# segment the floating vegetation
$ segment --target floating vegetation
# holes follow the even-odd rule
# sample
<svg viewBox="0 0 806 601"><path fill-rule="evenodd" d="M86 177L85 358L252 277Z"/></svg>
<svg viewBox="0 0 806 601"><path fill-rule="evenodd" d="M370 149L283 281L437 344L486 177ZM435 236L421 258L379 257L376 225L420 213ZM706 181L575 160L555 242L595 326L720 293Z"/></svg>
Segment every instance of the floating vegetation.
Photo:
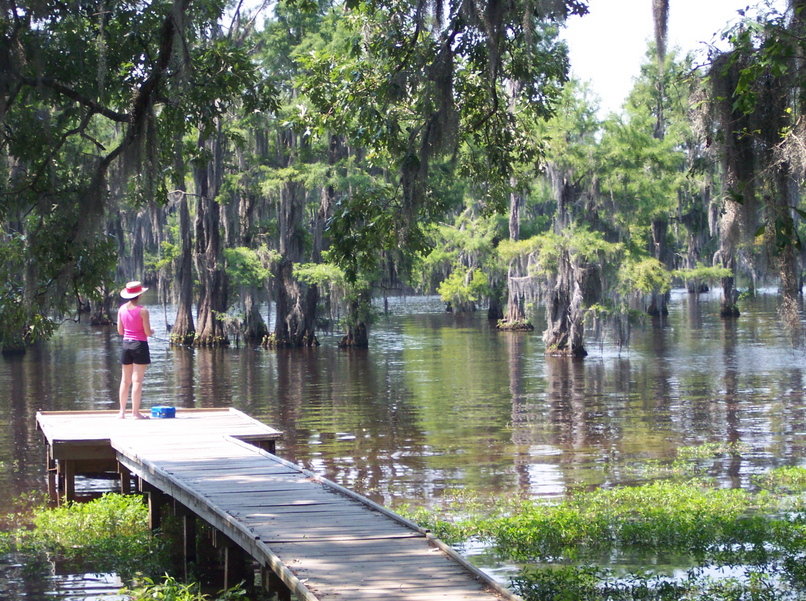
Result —
<svg viewBox="0 0 806 601"><path fill-rule="evenodd" d="M707 474L712 460L728 457L739 457L748 451L749 447L746 443L738 442L714 442L698 445L681 447L677 449L676 458L671 462L659 460L649 460L637 461L628 467L635 475L645 478L690 478L694 476L703 476Z"/></svg>
<svg viewBox="0 0 806 601"><path fill-rule="evenodd" d="M616 576L611 571L589 566L561 566L548 569L525 568L512 582L513 589L526 601L794 601L803 599L803 591L787 583L774 573L766 573L751 568L743 571L739 576L714 577L708 575L704 569L689 570L682 578L676 578L645 572Z"/></svg>
<svg viewBox="0 0 806 601"><path fill-rule="evenodd" d="M79 566L91 566L91 572L117 572L124 580L138 574L160 574L166 562L162 541L153 535L148 526L148 511L140 497L108 493L98 499L85 503L72 503L54 508L39 507L26 517L26 524L18 523L16 528L0 536L0 552L22 554L34 560L44 555L58 563Z"/></svg>
<svg viewBox="0 0 806 601"><path fill-rule="evenodd" d="M765 474L753 476L751 479L755 485L762 489L775 493L780 493L797 494L806 491L806 468L798 467L782 467L771 470Z"/></svg>
<svg viewBox="0 0 806 601"><path fill-rule="evenodd" d="M246 593L242 586L237 586L213 595L202 593L198 583L181 583L171 576L165 575L161 581L156 581L150 578L143 578L137 581L129 588L125 588L119 591L131 601L239 601L247 599Z"/></svg>
<svg viewBox="0 0 806 601"><path fill-rule="evenodd" d="M452 506L449 513L418 511L411 516L446 540L456 543L473 540L488 544L502 559L525 565L511 583L516 592L528 601L616 601L637 599L650 600L761 601L805 599L806 589L806 468L782 467L753 479L754 490L717 488L707 479L689 477L705 460L742 453L743 446L716 444L682 449L671 465L679 466L674 477L637 486L577 492L560 501L508 500L486 508L472 503L475 513L462 515ZM683 558L681 568L654 571L622 569L617 573L605 565L631 563L624 558L641 557L641 565L651 565L670 555Z"/></svg>

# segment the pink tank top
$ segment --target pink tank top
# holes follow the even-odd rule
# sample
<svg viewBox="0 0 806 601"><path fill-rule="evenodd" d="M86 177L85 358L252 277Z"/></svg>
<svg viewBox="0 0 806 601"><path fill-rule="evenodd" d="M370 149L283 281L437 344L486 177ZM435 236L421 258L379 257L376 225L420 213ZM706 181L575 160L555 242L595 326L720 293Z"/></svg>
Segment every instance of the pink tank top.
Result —
<svg viewBox="0 0 806 601"><path fill-rule="evenodd" d="M144 330L142 318L140 314L142 307L136 306L127 310L125 304L119 308L120 317L124 332L124 339L146 341L149 339Z"/></svg>

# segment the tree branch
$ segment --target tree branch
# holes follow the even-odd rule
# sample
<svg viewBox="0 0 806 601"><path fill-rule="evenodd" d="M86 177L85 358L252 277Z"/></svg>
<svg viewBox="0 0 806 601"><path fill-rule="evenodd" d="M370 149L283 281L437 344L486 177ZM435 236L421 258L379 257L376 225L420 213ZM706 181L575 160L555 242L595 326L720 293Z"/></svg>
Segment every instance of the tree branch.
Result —
<svg viewBox="0 0 806 601"><path fill-rule="evenodd" d="M121 113L112 110L86 97L74 90L50 78L40 78L20 77L20 81L24 84L33 87L44 85L65 96L91 109L93 113L100 114L115 122L125 123L129 122L130 116L125 113Z"/></svg>

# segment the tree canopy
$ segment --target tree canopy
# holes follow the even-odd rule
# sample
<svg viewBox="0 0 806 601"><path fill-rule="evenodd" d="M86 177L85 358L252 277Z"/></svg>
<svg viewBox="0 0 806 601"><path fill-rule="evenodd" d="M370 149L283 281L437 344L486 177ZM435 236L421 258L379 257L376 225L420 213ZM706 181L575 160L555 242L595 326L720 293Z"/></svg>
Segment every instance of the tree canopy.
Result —
<svg viewBox="0 0 806 601"><path fill-rule="evenodd" d="M248 339L274 346L316 345L316 329L326 322L342 321L345 345L366 345L372 295L398 289L440 293L455 312L487 305L492 319L508 304L504 326L528 326L528 305L547 305L546 349L583 356L585 315L610 315L620 323L641 311L662 317L669 288L675 282L695 291L717 282L724 288L723 315L736 315L737 281L752 288L768 275L781 283L785 314L796 315L801 266L802 94L802 6L793 0L787 12L755 12L726 34L732 48L713 55L706 71L666 46L668 2L653 2L656 37L622 112L601 119L585 86L568 80L568 54L559 34L567 17L585 15L586 3L573 0L532 0L435 3L361 0L334 3L288 0L259 11L212 1L59 3L3 2L0 24L0 266L0 342L7 351L49 337L61 317L90 310L99 323L109 311L115 288L130 278L159 281L162 299L178 301L175 339L185 344L225 344L233 328ZM275 323L267 326L259 307L273 301ZM198 300L196 324L189 305Z"/></svg>

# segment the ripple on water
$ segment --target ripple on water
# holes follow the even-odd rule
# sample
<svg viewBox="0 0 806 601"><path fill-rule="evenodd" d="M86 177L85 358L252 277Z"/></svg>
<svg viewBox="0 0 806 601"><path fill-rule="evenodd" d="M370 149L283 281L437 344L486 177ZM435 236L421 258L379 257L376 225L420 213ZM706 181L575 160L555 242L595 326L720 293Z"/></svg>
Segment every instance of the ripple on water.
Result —
<svg viewBox="0 0 806 601"><path fill-rule="evenodd" d="M125 601L128 597L119 593L124 584L116 574L98 573L59 574L51 563L47 561L28 563L12 555L0 556L0 599L21 601Z"/></svg>

